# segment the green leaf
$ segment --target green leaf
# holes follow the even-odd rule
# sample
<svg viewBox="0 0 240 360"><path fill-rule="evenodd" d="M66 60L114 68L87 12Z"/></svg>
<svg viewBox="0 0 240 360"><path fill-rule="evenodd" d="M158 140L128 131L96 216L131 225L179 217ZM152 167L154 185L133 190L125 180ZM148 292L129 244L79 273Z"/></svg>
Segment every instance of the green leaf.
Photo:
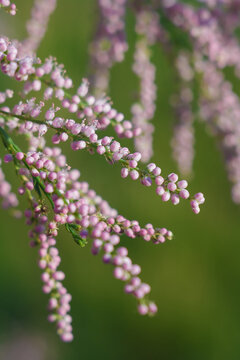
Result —
<svg viewBox="0 0 240 360"><path fill-rule="evenodd" d="M33 180L34 188L38 195L41 200L42 198L41 189L39 185L39 182L38 182L36 177L33 177Z"/></svg>
<svg viewBox="0 0 240 360"><path fill-rule="evenodd" d="M87 243L87 240L79 235L79 226L75 224L65 224L65 227L68 232L70 232L73 238L74 242L78 245L82 247L85 247Z"/></svg>

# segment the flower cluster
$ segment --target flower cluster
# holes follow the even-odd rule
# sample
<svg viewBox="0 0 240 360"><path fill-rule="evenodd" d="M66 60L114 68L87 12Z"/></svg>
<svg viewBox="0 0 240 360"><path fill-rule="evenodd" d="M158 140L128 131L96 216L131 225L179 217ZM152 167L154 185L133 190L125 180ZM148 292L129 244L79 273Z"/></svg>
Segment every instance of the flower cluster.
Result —
<svg viewBox="0 0 240 360"><path fill-rule="evenodd" d="M208 8L195 8L189 5L181 3L165 6L165 15L178 27L188 34L192 50L186 50L178 54L177 67L182 86L176 105L177 115L181 112L177 119L173 142L174 155L182 173L190 173L193 157L193 129L192 124L195 116L203 120L216 138L223 153L228 176L233 185L232 190L232 197L235 203L240 203L240 154L239 149L240 131L238 119L239 115L240 103L238 95L234 93L231 83L226 80L222 69L231 66L235 69L235 76L240 77L239 64L240 47L235 33L238 23L240 10L239 2L235 1L228 2L222 1L207 2ZM189 90L192 86L193 81L198 85L196 101L195 114L191 103L194 96Z"/></svg>
<svg viewBox="0 0 240 360"><path fill-rule="evenodd" d="M128 255L127 248L120 246L120 236L125 235L130 238L142 237L146 241L151 241L156 244L164 243L167 239L171 240L173 236L172 232L164 228L154 228L150 223L142 228L136 220L131 221L118 214L116 210L110 208L109 204L91 190L86 182L79 182L80 171L68 168L65 156L61 154L61 149L57 147L51 148L45 147L43 151L32 151L24 154L7 134L4 129L0 128L1 137L9 153L4 156L4 163L13 163L22 186L18 187L18 194L27 196L30 206L24 213L26 218L26 223L32 227L29 236L31 240L30 245L35 246L39 245L39 267L44 270L42 277L44 283L43 292L50 294L49 307L50 313L49 321L57 323L58 332L63 341L72 341L71 318L68 314L71 297L61 283L65 276L63 272L59 271L58 267L61 260L56 245L56 237L60 226L64 225L67 231L72 235L73 239L78 245L85 246L88 240L92 240L92 254L97 254L102 250L104 263L113 264L113 276L125 282L125 293L131 293L138 301L138 310L140 314L154 314L157 310L156 305L146 297L151 290L148 284L142 282L138 276L141 271L140 265L133 264ZM1 195L5 200L11 198L9 184L3 181L1 189ZM54 212L53 218L50 222L46 205L42 202L40 193L45 196ZM39 199L35 198L35 193L39 194ZM11 206L18 205L13 200Z"/></svg>
<svg viewBox="0 0 240 360"><path fill-rule="evenodd" d="M39 248L39 266L42 271L43 292L49 295L48 308L50 312L48 320L56 323L57 331L62 340L67 342L73 339L70 311L71 296L63 285L65 275L59 268L61 260L57 246L57 239L60 227L64 227L76 244L82 247L91 242L91 249L93 256L101 253L103 262L112 266L113 276L124 283L124 291L136 297L138 312L142 315L154 315L158 308L149 297L151 287L140 278L141 267L133 262L128 254L128 249L121 244L121 237L132 238L141 238L145 241L160 244L172 239L174 233L164 227L155 227L149 223L142 227L137 220L130 220L120 214L90 188L88 183L80 180L80 170L71 168L60 146L62 142L68 142L73 151L83 150L93 154L100 155L111 165L119 164L121 177L140 181L142 185L148 187L155 186L156 195L164 202L170 201L175 206L182 200L188 200L194 213L198 214L205 199L202 193L190 194L187 181L179 178L174 171L163 177L161 168L150 160L152 153L152 135L153 127L149 122L154 115L156 98L155 67L151 61L151 47L159 41L165 41L165 31L159 23L159 17L154 7L134 4L132 8L137 20L136 26L137 38L133 69L140 81L140 92L137 103L132 106L133 120L126 120L123 114L115 109L110 99L101 93L107 89L110 68L117 61L122 61L127 47L124 31L125 27L124 19L127 2L123 0L100 0L101 20L96 38L92 46L92 60L96 71L93 83L97 96L92 96L88 79L83 79L79 86L75 87L72 79L68 77L63 65L59 65L54 57L50 57L42 61L34 55L46 30L48 19L55 7L56 1L36 0L32 12L32 17L28 24L28 38L22 42L12 41L3 36L0 37L0 72L23 85L19 96L9 89L0 92L0 137L5 150L4 163L14 166L19 183L16 196L0 168L0 196L3 200L3 208L18 207L18 198L26 197L28 205L24 212L27 225L31 227L29 232L30 246ZM121 138L135 139L136 151L122 145ZM26 149L21 150L15 140L16 135L21 136L26 140ZM182 97L186 102L186 107L192 100L186 90ZM47 133L51 134L51 145L47 143ZM106 130L113 130L118 138L109 134ZM12 107L6 102L12 97ZM167 7L167 13L176 14ZM10 6L6 0L2 6ZM180 130L176 133L181 136Z"/></svg>
<svg viewBox="0 0 240 360"><path fill-rule="evenodd" d="M200 86L199 108L201 117L207 124L214 136L216 136L223 153L229 179L232 183L232 195L233 201L239 204L240 202L240 149L239 145L240 137L240 126L239 122L240 108L240 104L238 96L234 92L231 83L225 80L221 72L217 71L211 63L198 61L195 71L201 76Z"/></svg>
<svg viewBox="0 0 240 360"><path fill-rule="evenodd" d="M16 15L16 7L15 3L13 3L9 0L0 0L0 8L2 8L6 11L11 15Z"/></svg>
<svg viewBox="0 0 240 360"><path fill-rule="evenodd" d="M199 1L195 6L179 1L166 1L158 2L153 0L148 2L143 0L134 2L131 6L136 19L136 32L137 36L133 66L133 70L140 80L138 100L132 107L133 123L141 129L141 134L134 139L136 150L142 154L142 161L148 161L152 155L152 141L154 126L148 122L154 117L156 97L155 68L151 60L152 45L158 44L163 47L170 60L174 59L179 77L180 88L178 94L174 99L174 106L176 110L176 118L172 143L174 157L182 174L187 175L191 173L194 154L194 118L200 117L210 127L222 150L229 178L233 185L232 191L233 201L240 203L239 160L239 126L236 120L239 106L239 99L232 89L230 83L225 80L225 76L222 70L229 66L234 68L236 77L240 77L239 59L240 55L240 47L236 32L239 23L240 5L239 1L209 0ZM216 92L208 93L209 88L215 89L214 78L219 78ZM93 49L92 56L98 56L98 52ZM106 89L109 76L109 67L105 87ZM176 28L179 36L175 38L176 31L171 31ZM209 77L205 76L206 72L211 73ZM231 98L231 104L227 104L229 98ZM94 83L96 90L99 84ZM193 94L193 86L196 90Z"/></svg>

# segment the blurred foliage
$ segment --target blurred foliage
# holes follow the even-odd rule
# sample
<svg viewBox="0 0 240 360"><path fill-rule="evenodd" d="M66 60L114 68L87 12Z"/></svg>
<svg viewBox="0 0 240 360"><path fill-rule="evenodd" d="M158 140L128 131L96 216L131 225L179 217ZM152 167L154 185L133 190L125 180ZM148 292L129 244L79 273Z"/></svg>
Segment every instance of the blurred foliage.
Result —
<svg viewBox="0 0 240 360"><path fill-rule="evenodd" d="M161 202L152 189L147 189L129 180L121 179L118 165L111 168L103 159L81 152L73 153L66 147L70 165L81 169L82 179L89 181L90 185L114 207L131 219L137 219L144 224L148 222L169 228L175 232L175 239L157 247L138 239L122 241L128 244L132 258L142 266L144 279L152 285L152 295L159 307L159 311L155 319L138 316L133 298L124 294L121 283L113 278L109 267L91 255L89 246L82 248L75 245L66 230L59 238L59 246L62 258L61 268L66 272L65 284L73 296L72 311L75 339L72 344L62 344L55 333L55 328L46 321L47 313L46 309L47 297L41 290L40 271L37 266L37 250L28 247L27 228L22 220L14 220L5 211L1 211L0 224L0 358L6 360L6 344L16 346L18 337L29 336L29 344L33 335L40 337L47 348L40 360L56 359L61 360L90 359L118 360L122 359L209 360L240 360L240 310L239 221L240 209L231 202L230 186L227 180L220 154L213 138L206 133L204 124L197 123L195 127L196 133L196 156L190 189L204 192L207 200L198 217L193 214L188 204L183 203L176 207ZM88 75L89 68L88 47L96 26L96 1L59 0L57 10L51 18L46 36L40 47L38 55L43 58L49 55L56 56L59 62L63 63L77 86L82 77ZM154 137L154 161L160 164L165 174L170 171L178 171L172 159L170 143L174 114L169 101L177 87L175 71L171 62L160 46L155 48L154 61L157 66L157 78L158 90L157 111L154 121L156 129ZM133 17L128 13L127 24L130 47L125 62L113 67L110 94L117 108L130 117L130 107L136 95L137 80L131 70L135 38ZM19 10L15 18L10 18L1 13L0 32L22 40L26 34L24 24L29 15L32 1L26 0L17 2ZM1 88L15 86L12 81L0 76ZM240 86L235 80L234 89L239 93ZM9 167L9 176L14 179L14 173ZM33 359L25 356L24 360ZM227 75L231 78L231 70ZM17 359L21 359L20 351Z"/></svg>

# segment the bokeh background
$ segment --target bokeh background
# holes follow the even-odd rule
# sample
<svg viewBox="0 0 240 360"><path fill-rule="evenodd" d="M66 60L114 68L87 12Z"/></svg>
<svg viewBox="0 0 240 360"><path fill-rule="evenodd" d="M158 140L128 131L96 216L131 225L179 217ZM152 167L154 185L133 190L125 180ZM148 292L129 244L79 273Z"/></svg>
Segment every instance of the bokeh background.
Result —
<svg viewBox="0 0 240 360"><path fill-rule="evenodd" d="M143 224L150 222L157 226L165 226L174 232L175 239L157 247L139 239L131 240L124 239L130 250L130 256L143 267L142 278L152 285L152 296L160 308L155 318L140 317L137 313L134 299L124 294L121 282L113 279L111 268L102 264L100 257L92 257L89 246L82 249L76 246L68 235L63 233L58 241L63 262L61 267L66 273L65 285L73 296L72 311L75 340L70 344L61 343L55 332L54 326L46 321L47 296L41 292L40 271L37 266L37 250L28 246L27 230L23 220L14 220L3 210L0 214L0 359L49 360L102 359L107 360L134 359L197 360L240 360L240 241L239 230L240 208L232 203L230 195L231 190L226 175L221 156L214 139L207 133L204 124L196 123L196 155L190 189L194 192L203 191L207 199L199 215L194 215L186 201L176 207L162 203L154 193L154 189L148 189L128 179L121 179L118 166L111 167L102 158L82 152L74 153L67 150L70 164L80 169L84 179L119 212L131 219L137 219ZM43 58L51 54L63 63L76 84L80 84L81 78L89 74L88 46L94 33L97 19L96 0L59 0L57 10L51 18L46 36L39 49L38 55ZM172 158L170 142L174 120L174 114L169 101L177 87L175 70L159 45L154 50L154 61L157 66L157 78L158 90L157 111L154 122L156 129L154 137L154 161L160 164L165 173L178 170ZM129 13L127 17L128 38L130 46L125 62L114 66L112 72L110 94L117 108L130 118L130 107L136 95L137 81L131 70L134 45L134 20ZM0 14L0 30L12 38L23 39L26 35L25 22L29 16L32 0L17 0L19 12L15 18ZM0 81L1 88L14 87L15 83L1 76ZM240 92L240 85L235 81L235 91ZM14 177L14 173L10 171L9 176ZM1 146L0 153L4 153Z"/></svg>

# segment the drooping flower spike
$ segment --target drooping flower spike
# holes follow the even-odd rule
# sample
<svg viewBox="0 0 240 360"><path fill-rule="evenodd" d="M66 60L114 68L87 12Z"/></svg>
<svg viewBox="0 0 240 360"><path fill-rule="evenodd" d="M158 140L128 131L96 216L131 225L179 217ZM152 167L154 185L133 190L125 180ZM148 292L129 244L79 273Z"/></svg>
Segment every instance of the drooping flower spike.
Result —
<svg viewBox="0 0 240 360"><path fill-rule="evenodd" d="M131 110L133 117L132 119L133 123L141 129L141 134L135 138L135 144L136 150L142 154L142 161L146 162L150 160L153 154L152 135L154 128L150 121L154 117L156 105L155 106L156 95L155 72L156 72L155 67L151 61L151 48L156 42L161 33L161 28L159 24L159 16L153 11L151 9L142 7L136 9L136 31L138 38L135 47L134 61L133 68L134 73L138 76L140 84L139 102L133 103Z"/></svg>
<svg viewBox="0 0 240 360"><path fill-rule="evenodd" d="M127 2L127 0L98 0L99 13L100 13L98 25L94 41L90 44L91 66L91 81L94 92L97 97L107 92L109 86L110 70L114 63L123 61L125 53L128 49L128 45L126 41L125 28L125 20L124 20Z"/></svg>
<svg viewBox="0 0 240 360"><path fill-rule="evenodd" d="M53 13L56 7L57 0L35 0L31 12L31 18L27 21L26 26L28 35L26 39L19 43L19 51L22 57L24 55L34 54L37 50L46 32L50 15Z"/></svg>
<svg viewBox="0 0 240 360"><path fill-rule="evenodd" d="M179 85L179 91L172 101L176 114L173 132L173 137L171 143L173 150L173 156L177 164L181 174L188 176L192 174L192 170L194 155L194 126L193 128L194 120L194 108L193 110L194 95L193 90L194 70L190 64L188 54L181 52L176 61L176 67L180 78Z"/></svg>

